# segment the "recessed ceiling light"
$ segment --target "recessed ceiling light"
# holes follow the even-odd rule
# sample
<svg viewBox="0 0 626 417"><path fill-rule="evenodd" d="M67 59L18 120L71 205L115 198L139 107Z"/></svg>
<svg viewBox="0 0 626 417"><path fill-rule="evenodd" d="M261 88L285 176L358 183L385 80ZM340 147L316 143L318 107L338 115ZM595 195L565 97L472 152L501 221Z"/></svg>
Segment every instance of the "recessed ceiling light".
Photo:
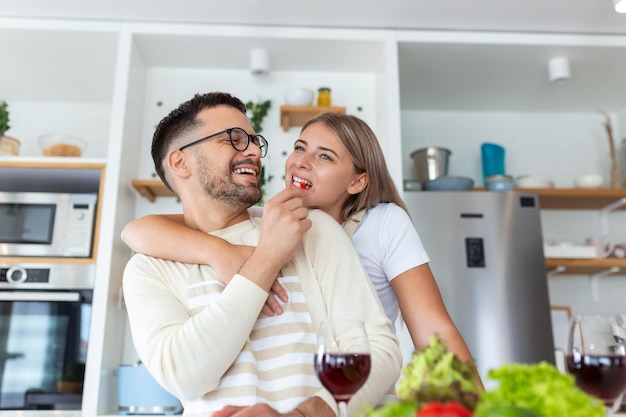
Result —
<svg viewBox="0 0 626 417"><path fill-rule="evenodd" d="M626 0L613 0L615 11L619 13L626 13Z"/></svg>

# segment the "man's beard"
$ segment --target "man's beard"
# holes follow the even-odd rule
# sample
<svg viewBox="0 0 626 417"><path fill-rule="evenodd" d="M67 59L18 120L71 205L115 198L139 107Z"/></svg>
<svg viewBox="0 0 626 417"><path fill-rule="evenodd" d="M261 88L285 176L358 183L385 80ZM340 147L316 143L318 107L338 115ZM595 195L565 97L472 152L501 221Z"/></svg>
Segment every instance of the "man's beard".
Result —
<svg viewBox="0 0 626 417"><path fill-rule="evenodd" d="M223 202L225 206L242 208L246 208L255 204L261 199L261 191L259 185L243 185L235 183L231 180L232 173L235 165L231 165L228 170L219 173L210 168L211 163L202 156L198 156L198 163L199 169L198 174L199 180L205 193L214 200ZM249 160L241 161L237 164L254 164Z"/></svg>

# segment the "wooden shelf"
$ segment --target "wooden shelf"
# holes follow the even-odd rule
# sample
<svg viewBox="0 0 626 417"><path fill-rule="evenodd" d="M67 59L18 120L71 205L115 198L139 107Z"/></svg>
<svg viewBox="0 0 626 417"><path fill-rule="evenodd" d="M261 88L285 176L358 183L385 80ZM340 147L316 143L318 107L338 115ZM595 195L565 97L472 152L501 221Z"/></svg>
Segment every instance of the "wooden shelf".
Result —
<svg viewBox="0 0 626 417"><path fill-rule="evenodd" d="M303 126L309 119L318 114L324 112L346 113L346 107L326 106L295 106L283 105L281 108L281 125L284 131L288 131L292 127Z"/></svg>
<svg viewBox="0 0 626 417"><path fill-rule="evenodd" d="M554 188L550 189L518 189L515 191L524 191L535 192L539 195L540 205L541 209L560 209L583 210L596 210L601 209L623 198L626 198L626 188L617 188L613 189L609 188L593 189L563 188Z"/></svg>
<svg viewBox="0 0 626 417"><path fill-rule="evenodd" d="M541 209L578 210L598 210L604 208L617 201L626 197L626 188L605 188L593 189L571 188L516 188L514 192L530 192L538 194ZM474 191L485 191L485 187L476 187ZM626 206L617 209L626 209Z"/></svg>
<svg viewBox="0 0 626 417"><path fill-rule="evenodd" d="M160 179L132 179L132 185L136 190L142 196L151 202L155 201L157 197L177 197L174 193L168 189Z"/></svg>
<svg viewBox="0 0 626 417"><path fill-rule="evenodd" d="M626 259L611 258L589 259L574 259L550 258L546 258L546 267L549 273L561 269L560 274L587 274L592 275L604 271L608 271L614 268L620 268L613 273L624 273L626 270Z"/></svg>
<svg viewBox="0 0 626 417"><path fill-rule="evenodd" d="M555 188L551 189L516 189L517 192L531 192L538 193L541 209L567 209L596 210L601 209L623 198L626 198L626 188L612 189L592 189ZM132 186L144 197L153 203L157 197L175 197L174 193L167 189L160 179L132 179ZM478 188L475 190L484 190L484 188ZM626 209L625 205L622 209Z"/></svg>

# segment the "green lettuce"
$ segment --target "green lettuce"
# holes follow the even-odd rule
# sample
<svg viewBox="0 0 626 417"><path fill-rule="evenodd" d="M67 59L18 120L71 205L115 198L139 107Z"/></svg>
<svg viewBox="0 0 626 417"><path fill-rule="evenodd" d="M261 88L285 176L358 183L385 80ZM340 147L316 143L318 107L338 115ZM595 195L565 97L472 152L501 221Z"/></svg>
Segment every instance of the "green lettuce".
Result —
<svg viewBox="0 0 626 417"><path fill-rule="evenodd" d="M436 335L429 338L429 345L414 352L411 362L405 365L399 380L396 386L398 398L374 409L370 409L358 417L414 417L417 410L426 403L435 401L444 403L453 401L459 403L472 410L477 402L482 389L475 382L476 377L472 362L468 363L463 362L454 354L447 351L447 346L444 340Z"/></svg>
<svg viewBox="0 0 626 417"><path fill-rule="evenodd" d="M594 397L590 396L577 387L573 376L561 373L556 367L545 362L534 364L522 364L518 363L508 364L489 371L488 378L500 381L499 385L495 388L482 394L475 411L477 415L482 410L497 405L513 405L529 409L536 413L538 417L604 417L606 412L603 403Z"/></svg>
<svg viewBox="0 0 626 417"><path fill-rule="evenodd" d="M462 362L454 353L447 351L446 341L435 335L430 337L428 346L415 352L410 363L403 368L402 373L397 385L397 394L400 400L413 402L419 405L433 401L445 402L454 401L462 404L471 410L475 407L482 390L475 382L476 376L472 363Z"/></svg>

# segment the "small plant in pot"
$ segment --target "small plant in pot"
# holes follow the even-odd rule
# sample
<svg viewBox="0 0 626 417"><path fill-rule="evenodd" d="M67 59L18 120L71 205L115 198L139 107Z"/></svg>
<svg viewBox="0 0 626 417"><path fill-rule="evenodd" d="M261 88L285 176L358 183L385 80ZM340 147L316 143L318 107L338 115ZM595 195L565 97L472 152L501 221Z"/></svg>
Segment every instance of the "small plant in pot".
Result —
<svg viewBox="0 0 626 417"><path fill-rule="evenodd" d="M248 101L245 106L250 113L249 119L256 134L260 134L262 131L262 122L267 115L268 111L271 106L271 100L269 100L256 102ZM261 172L259 183L262 195L261 199L256 205L263 205L266 192L264 188L266 183L272 180L273 176L266 177L265 172L265 166L263 166Z"/></svg>
<svg viewBox="0 0 626 417"><path fill-rule="evenodd" d="M6 135L5 132L10 129L9 122L9 116L8 105L5 100L0 103L0 155L18 155L19 153L20 142L16 138Z"/></svg>

